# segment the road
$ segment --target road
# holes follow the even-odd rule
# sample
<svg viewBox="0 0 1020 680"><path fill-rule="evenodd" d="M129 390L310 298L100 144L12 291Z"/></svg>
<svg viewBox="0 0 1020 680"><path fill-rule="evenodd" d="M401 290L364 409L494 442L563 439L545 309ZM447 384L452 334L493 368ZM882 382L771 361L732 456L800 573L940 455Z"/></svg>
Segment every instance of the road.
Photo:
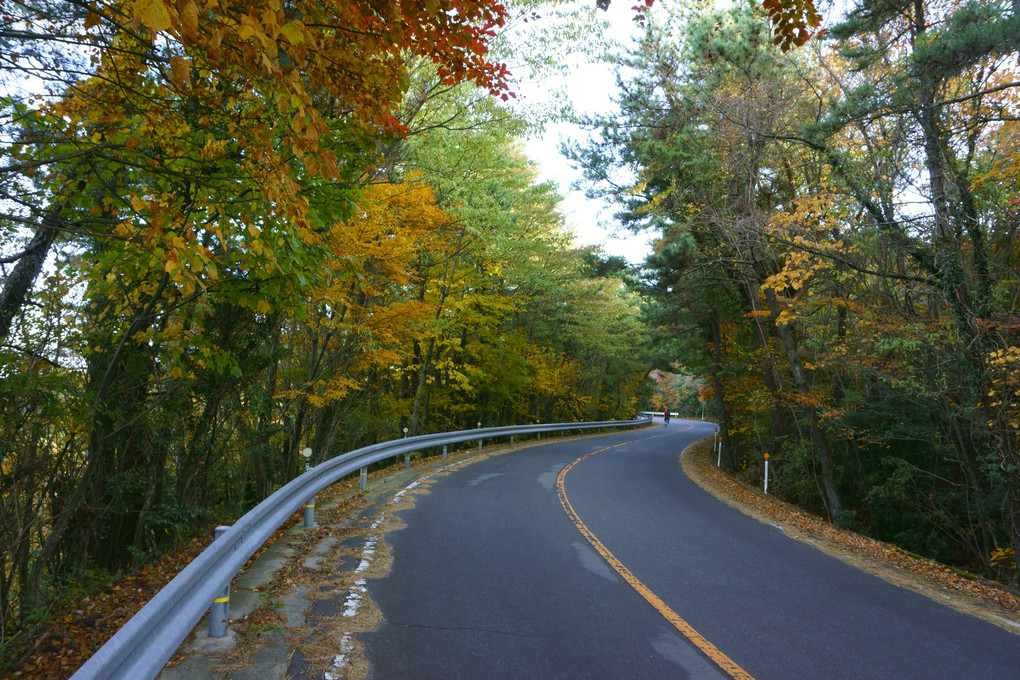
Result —
<svg viewBox="0 0 1020 680"><path fill-rule="evenodd" d="M868 678L975 680L1020 678L1020 637L890 584L827 555L716 500L684 476L677 457L688 444L711 433L711 424L673 420L670 426L552 443L482 460L441 478L402 517L408 527L388 534L394 561L389 576L369 581L367 590L385 619L374 631L361 635L374 680L574 678L579 679L623 679L858 680Z"/></svg>

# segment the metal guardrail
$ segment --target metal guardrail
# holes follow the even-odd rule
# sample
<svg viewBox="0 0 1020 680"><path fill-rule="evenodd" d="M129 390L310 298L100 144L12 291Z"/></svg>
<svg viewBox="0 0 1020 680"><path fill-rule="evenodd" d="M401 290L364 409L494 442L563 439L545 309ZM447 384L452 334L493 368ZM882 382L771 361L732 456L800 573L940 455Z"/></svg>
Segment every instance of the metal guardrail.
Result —
<svg viewBox="0 0 1020 680"><path fill-rule="evenodd" d="M246 562L281 525L319 491L346 476L374 463L414 451L475 440L493 439L523 434L647 425L651 418L640 418L636 420L546 424L489 428L416 436L368 446L338 456L309 469L253 508L215 540L140 610L72 676L71 680L151 680L157 676L180 645Z"/></svg>

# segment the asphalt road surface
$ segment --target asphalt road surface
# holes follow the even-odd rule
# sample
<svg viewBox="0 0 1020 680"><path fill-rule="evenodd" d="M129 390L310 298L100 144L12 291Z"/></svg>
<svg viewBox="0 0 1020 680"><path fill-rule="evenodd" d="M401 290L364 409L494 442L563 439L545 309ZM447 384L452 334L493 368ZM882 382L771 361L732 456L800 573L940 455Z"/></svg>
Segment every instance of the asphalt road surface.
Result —
<svg viewBox="0 0 1020 680"><path fill-rule="evenodd" d="M386 536L394 555L392 573L367 585L385 620L378 628L362 636L374 680L614 679L795 680L883 679L1020 680L1020 637L869 575L717 501L684 476L677 457L686 445L711 433L712 424L673 420L670 426L548 444L482 460L440 479L402 517L409 526Z"/></svg>

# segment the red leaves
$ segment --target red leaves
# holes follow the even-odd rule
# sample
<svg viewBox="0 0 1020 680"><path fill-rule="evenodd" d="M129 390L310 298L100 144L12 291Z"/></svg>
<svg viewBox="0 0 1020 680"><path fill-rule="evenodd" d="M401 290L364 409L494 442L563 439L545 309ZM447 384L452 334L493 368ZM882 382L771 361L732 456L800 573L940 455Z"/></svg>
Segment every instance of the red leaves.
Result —
<svg viewBox="0 0 1020 680"><path fill-rule="evenodd" d="M496 29L505 26L508 12L505 6L491 0L441 0L430 8L428 3L409 3L401 6L406 47L416 54L430 58L439 66L440 76L450 82L468 80L499 95L508 89L509 72L504 64L494 63L486 59L489 41L496 35Z"/></svg>
<svg viewBox="0 0 1020 680"><path fill-rule="evenodd" d="M822 32L811 32L808 28L817 28L821 22L821 17L816 8L813 0L763 0L762 5L768 14L775 34L774 43L785 52L795 46L800 46L816 35L821 35Z"/></svg>

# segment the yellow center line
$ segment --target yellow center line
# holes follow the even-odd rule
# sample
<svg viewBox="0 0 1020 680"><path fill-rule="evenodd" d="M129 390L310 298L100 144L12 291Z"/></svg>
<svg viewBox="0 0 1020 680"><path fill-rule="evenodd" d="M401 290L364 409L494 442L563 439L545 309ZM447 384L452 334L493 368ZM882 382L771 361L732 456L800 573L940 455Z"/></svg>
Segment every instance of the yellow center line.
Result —
<svg viewBox="0 0 1020 680"><path fill-rule="evenodd" d="M566 474L578 463L604 451L635 442L628 441L588 453L569 464L557 476L557 491L560 502L568 516L581 533L615 571L676 628L686 638L707 656L722 670L735 680L755 680L752 676L700 634L636 577L594 534L580 518L573 508L566 494L564 482ZM665 436L665 433L643 438L648 439Z"/></svg>

